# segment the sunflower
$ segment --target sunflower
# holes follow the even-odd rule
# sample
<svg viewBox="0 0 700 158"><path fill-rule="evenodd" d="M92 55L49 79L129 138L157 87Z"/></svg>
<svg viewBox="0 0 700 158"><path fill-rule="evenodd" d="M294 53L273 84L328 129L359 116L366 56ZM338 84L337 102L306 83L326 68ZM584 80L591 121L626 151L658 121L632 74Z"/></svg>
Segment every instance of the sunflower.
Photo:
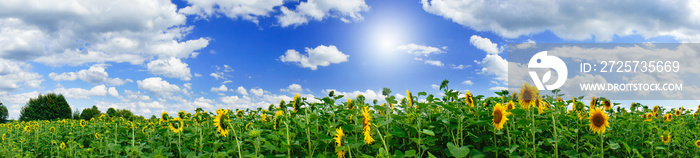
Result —
<svg viewBox="0 0 700 158"><path fill-rule="evenodd" d="M81 127L85 127L87 123L86 122L85 120L81 119L80 121L80 125Z"/></svg>
<svg viewBox="0 0 700 158"><path fill-rule="evenodd" d="M545 110L547 109L548 105L548 103L544 102L540 99L538 99L536 103L538 111L538 114L542 114L544 111Z"/></svg>
<svg viewBox="0 0 700 158"><path fill-rule="evenodd" d="M602 101L603 105L604 106L606 110L608 110L612 109L612 105L610 101L611 100L606 99Z"/></svg>
<svg viewBox="0 0 700 158"><path fill-rule="evenodd" d="M659 107L657 104L656 106L654 106L653 110L652 110L654 114L655 112L655 115L658 115Z"/></svg>
<svg viewBox="0 0 700 158"><path fill-rule="evenodd" d="M661 135L661 137L662 141L666 144L670 142L671 138L670 134L669 134L666 132L664 132L665 136L663 135Z"/></svg>
<svg viewBox="0 0 700 158"><path fill-rule="evenodd" d="M599 108L592 108L589 113L589 117L590 125L591 130L599 134L603 134L605 131L607 126L608 128L609 126L608 117L606 113Z"/></svg>
<svg viewBox="0 0 700 158"><path fill-rule="evenodd" d="M293 103L293 108L295 113L299 111L298 110L300 109L301 102L299 94L298 93L294 96Z"/></svg>
<svg viewBox="0 0 700 158"><path fill-rule="evenodd" d="M338 158L345 158L345 151L343 150L339 150L337 153Z"/></svg>
<svg viewBox="0 0 700 158"><path fill-rule="evenodd" d="M576 102L576 98L572 96L571 99L572 97L572 102Z"/></svg>
<svg viewBox="0 0 700 158"><path fill-rule="evenodd" d="M519 99L520 105L526 109L528 109L533 106L534 106L535 102L539 97L539 90L535 87L530 85L529 83L525 83L521 88L519 96Z"/></svg>
<svg viewBox="0 0 700 158"><path fill-rule="evenodd" d="M149 129L148 126L144 126L141 131L142 131L143 134L146 134L147 129ZM96 134L96 136L97 136L97 135Z"/></svg>
<svg viewBox="0 0 700 158"><path fill-rule="evenodd" d="M494 110L492 114L493 118L492 122L494 126L495 129L500 131L503 127L503 126L508 119L507 116L511 114L511 112L506 111L506 107L504 107L499 103L498 103L494 106Z"/></svg>
<svg viewBox="0 0 700 158"><path fill-rule="evenodd" d="M594 96L591 98L590 105L591 110L592 109L596 107L597 103L597 101L595 97Z"/></svg>
<svg viewBox="0 0 700 158"><path fill-rule="evenodd" d="M229 120L228 114L229 110L217 110L217 115L215 119L214 120L214 124L217 128L217 132L219 132L222 136L227 137L229 131L228 130L229 125L228 124L228 118Z"/></svg>
<svg viewBox="0 0 700 158"><path fill-rule="evenodd" d="M164 111L161 115L160 123L161 122L167 122L169 120L169 116L167 112Z"/></svg>
<svg viewBox="0 0 700 158"><path fill-rule="evenodd" d="M352 100L348 98L346 103L348 104L346 105L348 109L348 110L352 110L354 108L352 102Z"/></svg>
<svg viewBox="0 0 700 158"><path fill-rule="evenodd" d="M178 133L184 130L183 129L184 124L182 120L183 119L177 118L170 120L169 126L168 124L170 131L171 129L174 133Z"/></svg>
<svg viewBox="0 0 700 158"><path fill-rule="evenodd" d="M336 129L336 133L334 138L333 138L335 141L338 147L342 146L342 138L344 135L342 128L343 127L340 127Z"/></svg>
<svg viewBox="0 0 700 158"><path fill-rule="evenodd" d="M62 142L59 147L61 148L59 149L65 149L66 148L66 144L63 142Z"/></svg>
<svg viewBox="0 0 700 158"><path fill-rule="evenodd" d="M6 134L3 134L2 137L2 141L5 141L5 138Z"/></svg>
<svg viewBox="0 0 700 158"><path fill-rule="evenodd" d="M700 148L700 140L696 140L698 141L695 141L694 145L699 148ZM3 140L4 140L4 139L3 138Z"/></svg>
<svg viewBox="0 0 700 158"><path fill-rule="evenodd" d="M363 120L363 132L365 144L371 144L375 141L371 136L371 124L372 117L369 112L368 107L369 106L365 106L362 110Z"/></svg>
<svg viewBox="0 0 700 158"><path fill-rule="evenodd" d="M408 103L409 107L413 107L412 95L411 94L409 90L406 90L407 98Z"/></svg>
<svg viewBox="0 0 700 158"><path fill-rule="evenodd" d="M28 124L28 126L26 126L25 125L24 132L28 133L31 132L31 128Z"/></svg>
<svg viewBox="0 0 700 158"><path fill-rule="evenodd" d="M244 111L242 110L237 110L236 115L238 118L243 118L244 116Z"/></svg>
<svg viewBox="0 0 700 158"><path fill-rule="evenodd" d="M584 111L584 107L585 107L584 103L583 103L579 101L575 101L573 105L574 110L579 111Z"/></svg>
<svg viewBox="0 0 700 158"><path fill-rule="evenodd" d="M558 96L556 99L556 102L564 102L562 98Z"/></svg>
<svg viewBox="0 0 700 158"><path fill-rule="evenodd" d="M653 113L648 113L644 115L643 115L645 119L644 121L647 122L652 121L653 116L654 117Z"/></svg>
<svg viewBox="0 0 700 158"><path fill-rule="evenodd" d="M286 105L284 100L281 100L278 107L280 110L285 110L286 109Z"/></svg>
<svg viewBox="0 0 700 158"><path fill-rule="evenodd" d="M665 121L669 122L673 120L673 114L667 114L665 115L664 116L664 121Z"/></svg>
<svg viewBox="0 0 700 158"><path fill-rule="evenodd" d="M394 108L394 104L392 103L390 103L390 109L393 110Z"/></svg>
<svg viewBox="0 0 700 158"><path fill-rule="evenodd" d="M56 129L54 128L56 127L50 127L50 129L49 129L51 133L54 133Z"/></svg>
<svg viewBox="0 0 700 158"><path fill-rule="evenodd" d="M465 94L465 101L468 106L473 108L474 107L474 103L473 96L470 92L471 91L467 91Z"/></svg>
<svg viewBox="0 0 700 158"><path fill-rule="evenodd" d="M683 110L675 110L675 114L676 116L680 116L681 115L681 111Z"/></svg>
<svg viewBox="0 0 700 158"><path fill-rule="evenodd" d="M279 120L278 118L284 115L284 111L280 110L277 110L276 114L275 112L274 123L274 128L276 131L279 124Z"/></svg>
<svg viewBox="0 0 700 158"><path fill-rule="evenodd" d="M509 110L507 111L514 109L515 103L513 101L509 101L506 105L506 110Z"/></svg>

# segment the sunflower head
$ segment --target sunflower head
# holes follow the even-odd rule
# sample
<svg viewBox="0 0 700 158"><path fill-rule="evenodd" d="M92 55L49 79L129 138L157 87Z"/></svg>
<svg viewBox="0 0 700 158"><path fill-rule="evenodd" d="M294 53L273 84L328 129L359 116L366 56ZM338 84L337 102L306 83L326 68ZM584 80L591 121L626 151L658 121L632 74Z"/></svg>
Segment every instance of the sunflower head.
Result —
<svg viewBox="0 0 700 158"><path fill-rule="evenodd" d="M573 105L574 110L579 111L584 111L584 107L585 107L584 103L583 103L579 101L575 101Z"/></svg>
<svg viewBox="0 0 700 158"><path fill-rule="evenodd" d="M344 135L342 128L343 127L339 127L336 129L336 133L334 138L333 138L335 141L338 147L342 146L342 138Z"/></svg>
<svg viewBox="0 0 700 158"><path fill-rule="evenodd" d="M59 147L61 149L65 149L66 148L66 144L63 142L62 142Z"/></svg>
<svg viewBox="0 0 700 158"><path fill-rule="evenodd" d="M524 107L525 109L529 109L530 107L535 106L535 103L536 101L539 97L539 91L536 87L532 86L531 87L529 83L526 83L521 87L520 92L519 99L520 105Z"/></svg>
<svg viewBox="0 0 700 158"><path fill-rule="evenodd" d="M652 121L653 116L654 117L653 113L648 113L642 116L646 117L645 118L646 123L647 122Z"/></svg>
<svg viewBox="0 0 700 158"><path fill-rule="evenodd" d="M694 145L699 148L700 148L700 140L696 140L698 141L695 141Z"/></svg>
<svg viewBox="0 0 700 158"><path fill-rule="evenodd" d="M507 116L511 114L511 112L506 111L506 107L503 106L499 103L497 103L494 107L494 109L492 113L493 118L492 120L492 124L493 124L495 129L500 131L503 127L503 126L508 119Z"/></svg>
<svg viewBox="0 0 700 158"><path fill-rule="evenodd" d="M174 132L174 133L178 133L182 131L183 131L184 124L181 118L175 118L170 121L168 125L170 130Z"/></svg>
<svg viewBox="0 0 700 158"><path fill-rule="evenodd" d="M228 133L229 123L228 125L229 118L228 114L229 110L217 110L217 115L214 120L214 124L217 128L217 132L219 132L222 136L227 137Z"/></svg>
<svg viewBox="0 0 700 158"><path fill-rule="evenodd" d="M612 109L612 105L610 101L611 100L606 99L602 101L603 105L604 106L606 110L608 110Z"/></svg>
<svg viewBox="0 0 700 158"><path fill-rule="evenodd" d="M169 120L169 116L167 112L164 111L161 115L161 120L159 121L163 122L167 122Z"/></svg>
<svg viewBox="0 0 700 158"><path fill-rule="evenodd" d="M281 100L278 107L280 110L285 110L286 109L286 105L284 100Z"/></svg>
<svg viewBox="0 0 700 158"><path fill-rule="evenodd" d="M86 122L85 120L81 119L80 121L80 125L81 127L85 127L87 123Z"/></svg>
<svg viewBox="0 0 700 158"><path fill-rule="evenodd" d="M242 110L237 110L236 115L238 118L243 118L244 116L244 111Z"/></svg>
<svg viewBox="0 0 700 158"><path fill-rule="evenodd" d="M293 100L293 104L292 105L295 113L299 111L298 110L300 109L301 104L301 100L299 95L298 93L294 96Z"/></svg>
<svg viewBox="0 0 700 158"><path fill-rule="evenodd" d="M675 114L676 116L680 116L681 115L681 111L683 110L675 110Z"/></svg>
<svg viewBox="0 0 700 158"><path fill-rule="evenodd" d="M652 111L655 113L658 113L659 109L659 106L657 105L655 106L654 107Z"/></svg>
<svg viewBox="0 0 700 158"><path fill-rule="evenodd" d="M473 96L470 91L467 91L465 94L465 101L468 106L473 108L475 103L474 104Z"/></svg>
<svg viewBox="0 0 700 158"><path fill-rule="evenodd" d="M564 100L559 96L557 96L556 101L556 102L560 103L558 102L564 102Z"/></svg>
<svg viewBox="0 0 700 158"><path fill-rule="evenodd" d="M509 101L506 105L506 110L510 110L514 109L515 103L513 101Z"/></svg>
<svg viewBox="0 0 700 158"><path fill-rule="evenodd" d="M182 110L178 112L178 118L180 119L184 119L186 116L186 112L183 110Z"/></svg>
<svg viewBox="0 0 700 158"><path fill-rule="evenodd" d="M664 135L661 135L662 142L664 142L666 144L670 142L671 138L670 134L666 132L664 132Z"/></svg>
<svg viewBox="0 0 700 158"><path fill-rule="evenodd" d="M597 100L594 95L591 99L590 104L590 108L592 109L596 107L597 103Z"/></svg>
<svg viewBox="0 0 700 158"><path fill-rule="evenodd" d="M599 108L595 107L597 108L592 108L589 113L589 119L590 123L589 125L592 131L593 131L599 134L602 134L606 131L606 127L609 127L608 117L606 113Z"/></svg>
<svg viewBox="0 0 700 158"><path fill-rule="evenodd" d="M407 98L407 100L409 107L413 107L412 95L411 94L409 90L406 90Z"/></svg>
<svg viewBox="0 0 700 158"><path fill-rule="evenodd" d="M348 110L352 110L354 108L352 100L348 98L346 104L348 105L346 105L348 109Z"/></svg>

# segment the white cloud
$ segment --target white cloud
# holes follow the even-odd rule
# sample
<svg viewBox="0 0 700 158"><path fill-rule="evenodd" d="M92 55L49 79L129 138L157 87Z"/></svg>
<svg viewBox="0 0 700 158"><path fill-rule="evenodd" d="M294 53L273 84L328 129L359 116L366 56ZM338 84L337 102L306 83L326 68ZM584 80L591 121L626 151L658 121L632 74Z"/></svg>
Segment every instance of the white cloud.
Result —
<svg viewBox="0 0 700 158"><path fill-rule="evenodd" d="M469 85L473 85L474 83L470 80L465 80L467 81L463 81L462 84Z"/></svg>
<svg viewBox="0 0 700 158"><path fill-rule="evenodd" d="M61 80L72 81L78 79L91 83L96 84L106 83L112 85L118 86L123 85L129 82L134 82L130 79L109 78L109 74L104 70L109 66L106 64L95 64L88 69L84 69L77 72L67 72L59 74L55 73L50 73L49 76L52 79L56 81L63 81Z"/></svg>
<svg viewBox="0 0 700 158"><path fill-rule="evenodd" d="M202 75L197 73L194 73L194 77L202 77Z"/></svg>
<svg viewBox="0 0 700 158"><path fill-rule="evenodd" d="M536 46L536 42L530 39L529 38L526 42L522 43L516 45L515 48L520 49L524 49L531 48Z"/></svg>
<svg viewBox="0 0 700 158"><path fill-rule="evenodd" d="M312 20L322 21L324 18L333 17L337 18L346 23L362 20L363 16L359 12L368 11L370 7L365 4L364 0L344 0L340 1L336 0L309 0L311 1L302 2L296 6L296 10L291 10L285 6L280 7L282 14L278 16L278 21L282 27L302 25Z"/></svg>
<svg viewBox="0 0 700 158"><path fill-rule="evenodd" d="M115 87L110 87L108 90L109 95L115 97L119 97L119 94Z"/></svg>
<svg viewBox="0 0 700 158"><path fill-rule="evenodd" d="M289 88L284 89L280 89L281 92L296 93L301 93L303 91L303 87L302 89L301 85L297 84L292 84L287 87Z"/></svg>
<svg viewBox="0 0 700 158"><path fill-rule="evenodd" d="M381 91L376 91L368 89L363 92L361 91L344 92L338 91L334 89L324 89L326 90L322 90L323 95L324 94L327 94L332 91L336 91L334 93L334 95L338 96L339 95L344 95L344 97L343 99L347 98L354 99L359 95L363 95L364 96L366 101L369 102L370 102L375 99L378 99L376 100L380 101L384 100L385 96L381 94Z"/></svg>
<svg viewBox="0 0 700 158"><path fill-rule="evenodd" d="M221 87L212 87L211 90L213 92L223 92L228 91L228 88L224 85L219 86Z"/></svg>
<svg viewBox="0 0 700 158"><path fill-rule="evenodd" d="M123 102L136 101L149 101L152 99L147 95L145 95L139 91L135 92L128 90L124 90L124 94L126 97L122 100Z"/></svg>
<svg viewBox="0 0 700 158"><path fill-rule="evenodd" d="M207 18L213 16L218 16L220 13L232 19L236 19L240 18L251 21L258 24L259 17L267 17L271 13L275 11L274 8L283 4L283 0L258 0L254 1L246 0L222 0L218 1L206 0L187 0L187 3L191 5L181 9L180 8L179 12L187 15L196 15L200 18Z"/></svg>
<svg viewBox="0 0 700 158"><path fill-rule="evenodd" d="M186 24L186 16L177 13L177 6L168 0L144 1L131 1L127 3L119 1L104 1L98 2L85 0L69 1L31 1L11 0L4 2L0 9L0 36L0 58L21 61L34 61L49 65L79 65L87 63L126 62L133 64L141 64L148 59L155 57L167 57L188 58L198 50L207 46L209 39L203 38L188 40L183 38L190 33L193 27Z"/></svg>
<svg viewBox="0 0 700 158"><path fill-rule="evenodd" d="M193 89L192 88L191 85L192 87L192 83L186 83L182 85L184 86L183 87L189 90Z"/></svg>
<svg viewBox="0 0 700 158"><path fill-rule="evenodd" d="M424 63L427 64L440 67L444 66L444 65L441 61L435 60L425 60Z"/></svg>
<svg viewBox="0 0 700 158"><path fill-rule="evenodd" d="M239 86L236 91L238 93L242 95L248 95L248 93L246 89L244 87L240 86Z"/></svg>
<svg viewBox="0 0 700 158"><path fill-rule="evenodd" d="M262 96L264 92L263 89L259 88L252 88L251 90L250 88L250 93L254 94L256 96Z"/></svg>
<svg viewBox="0 0 700 158"><path fill-rule="evenodd" d="M312 70L316 70L320 66L328 66L331 64L336 64L348 61L349 55L344 54L337 49L334 45L327 46L321 45L312 49L307 47L305 50L309 55L301 54L297 51L292 49L287 50L284 55L280 56L279 60L283 62L293 62L304 68L309 68Z"/></svg>
<svg viewBox="0 0 700 158"><path fill-rule="evenodd" d="M223 75L223 73L219 74L221 73L211 73L210 76L211 76L218 80L219 79L224 78Z"/></svg>
<svg viewBox="0 0 700 158"><path fill-rule="evenodd" d="M85 99L89 99L89 96L106 96L108 92L108 91L105 85L99 85L94 87L89 90L80 88L71 88L67 89L63 88L59 88L52 91L52 92L64 95L66 98Z"/></svg>
<svg viewBox="0 0 700 158"><path fill-rule="evenodd" d="M479 73L480 74L489 75L493 75L497 77L495 78L503 83L507 82L508 72L508 62L499 55L500 51L498 48L497 44L493 43L487 38L483 38L476 35L472 35L470 41L471 44L487 53L486 57L481 61L474 61L478 64L482 66L482 68Z"/></svg>
<svg viewBox="0 0 700 158"><path fill-rule="evenodd" d="M433 85L432 83L431 88L435 90L439 90L439 87L441 86L434 84Z"/></svg>
<svg viewBox="0 0 700 158"><path fill-rule="evenodd" d="M156 95L168 95L176 92L180 92L181 90L177 85L173 85L159 77L153 77L137 81L138 87L138 88L149 91L150 92Z"/></svg>
<svg viewBox="0 0 700 158"><path fill-rule="evenodd" d="M458 65L452 64L451 67L452 69L456 69L460 70L466 68L471 67L471 65L461 65L463 64Z"/></svg>
<svg viewBox="0 0 700 158"><path fill-rule="evenodd" d="M413 43L410 44L397 46L399 47L396 47L400 50L405 51L410 54L417 55L428 56L432 54L441 54L446 52L442 49L434 47L422 45L418 45ZM446 47L443 48L446 49Z"/></svg>
<svg viewBox="0 0 700 158"><path fill-rule="evenodd" d="M489 31L507 38L516 38L546 31L550 31L557 36L566 40L584 40L594 38L598 41L609 41L616 36L640 35L646 39L661 36L672 36L681 41L685 42L700 41L700 30L696 29L700 27L700 20L696 20L700 13L700 2L693 0L674 1L674 4L663 1L609 1L605 0L587 1L568 1L564 0L542 1L472 1L450 0L421 0L424 11L437 15L442 16L466 27L479 31Z"/></svg>
<svg viewBox="0 0 700 158"><path fill-rule="evenodd" d="M184 63L179 59L174 57L168 58L163 58L151 61L147 65L148 71L155 75L159 75L174 78L178 78L184 81L188 81L191 79L192 75L188 66L188 64Z"/></svg>
<svg viewBox="0 0 700 158"><path fill-rule="evenodd" d="M65 80L68 81L72 81L78 79L78 75L77 77L76 73L72 72L65 73L59 74L52 72L49 75L49 76L52 80L59 81Z"/></svg>
<svg viewBox="0 0 700 158"><path fill-rule="evenodd" d="M472 35L470 39L470 43L477 48L482 50L488 53L489 54L497 54L501 52L498 47L497 44L491 42L491 40L487 38L483 38L479 36L475 35Z"/></svg>
<svg viewBox="0 0 700 158"><path fill-rule="evenodd" d="M0 58L0 94L3 92L8 92L20 88L21 85L25 85L25 86L34 88L38 88L43 80L43 76L38 74L39 73L30 72L31 68L31 65L27 63L14 61L12 60L8 60Z"/></svg>
<svg viewBox="0 0 700 158"><path fill-rule="evenodd" d="M193 105L196 107L207 108L211 109L213 107L212 103L213 105L215 102L214 100L203 98L205 97L200 97L196 99L192 104Z"/></svg>

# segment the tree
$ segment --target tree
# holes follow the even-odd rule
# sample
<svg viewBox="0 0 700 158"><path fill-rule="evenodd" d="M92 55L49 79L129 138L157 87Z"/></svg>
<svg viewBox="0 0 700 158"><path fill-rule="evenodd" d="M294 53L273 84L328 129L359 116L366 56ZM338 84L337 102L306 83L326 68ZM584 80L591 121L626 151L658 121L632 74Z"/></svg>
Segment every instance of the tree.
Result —
<svg viewBox="0 0 700 158"><path fill-rule="evenodd" d="M31 98L27 103L21 110L20 116L19 120L23 121L40 120L68 119L71 118L71 109L64 96L60 94L50 93L51 94L41 95L41 94L36 98Z"/></svg>
<svg viewBox="0 0 700 158"><path fill-rule="evenodd" d="M72 117L72 119L80 119L81 112L76 108L73 112Z"/></svg>
<svg viewBox="0 0 700 158"><path fill-rule="evenodd" d="M83 109L82 114L81 112L80 118L84 119L85 120L90 120L92 118L97 117L102 114L100 110L99 110L94 104L92 108L87 108Z"/></svg>
<svg viewBox="0 0 700 158"><path fill-rule="evenodd" d="M108 112L106 112L108 116L113 117L117 116L116 115L116 110L114 108L110 107L107 111Z"/></svg>
<svg viewBox="0 0 700 158"><path fill-rule="evenodd" d="M0 123L6 123L8 118L8 111L6 107L6 105L5 107L1 101L0 104Z"/></svg>

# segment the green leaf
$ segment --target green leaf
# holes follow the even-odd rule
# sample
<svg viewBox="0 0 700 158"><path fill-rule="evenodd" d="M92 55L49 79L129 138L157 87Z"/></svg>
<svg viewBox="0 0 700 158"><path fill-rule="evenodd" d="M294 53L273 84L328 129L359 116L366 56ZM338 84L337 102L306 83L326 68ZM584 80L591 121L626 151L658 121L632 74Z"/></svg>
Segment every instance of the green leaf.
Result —
<svg viewBox="0 0 700 158"><path fill-rule="evenodd" d="M432 130L424 129L423 128L422 133L432 136L435 136L435 134Z"/></svg>
<svg viewBox="0 0 700 158"><path fill-rule="evenodd" d="M457 158L461 158L466 157L469 153L470 151L468 147L464 146L460 147L456 147L452 142L448 142L447 145L448 149L453 156Z"/></svg>

